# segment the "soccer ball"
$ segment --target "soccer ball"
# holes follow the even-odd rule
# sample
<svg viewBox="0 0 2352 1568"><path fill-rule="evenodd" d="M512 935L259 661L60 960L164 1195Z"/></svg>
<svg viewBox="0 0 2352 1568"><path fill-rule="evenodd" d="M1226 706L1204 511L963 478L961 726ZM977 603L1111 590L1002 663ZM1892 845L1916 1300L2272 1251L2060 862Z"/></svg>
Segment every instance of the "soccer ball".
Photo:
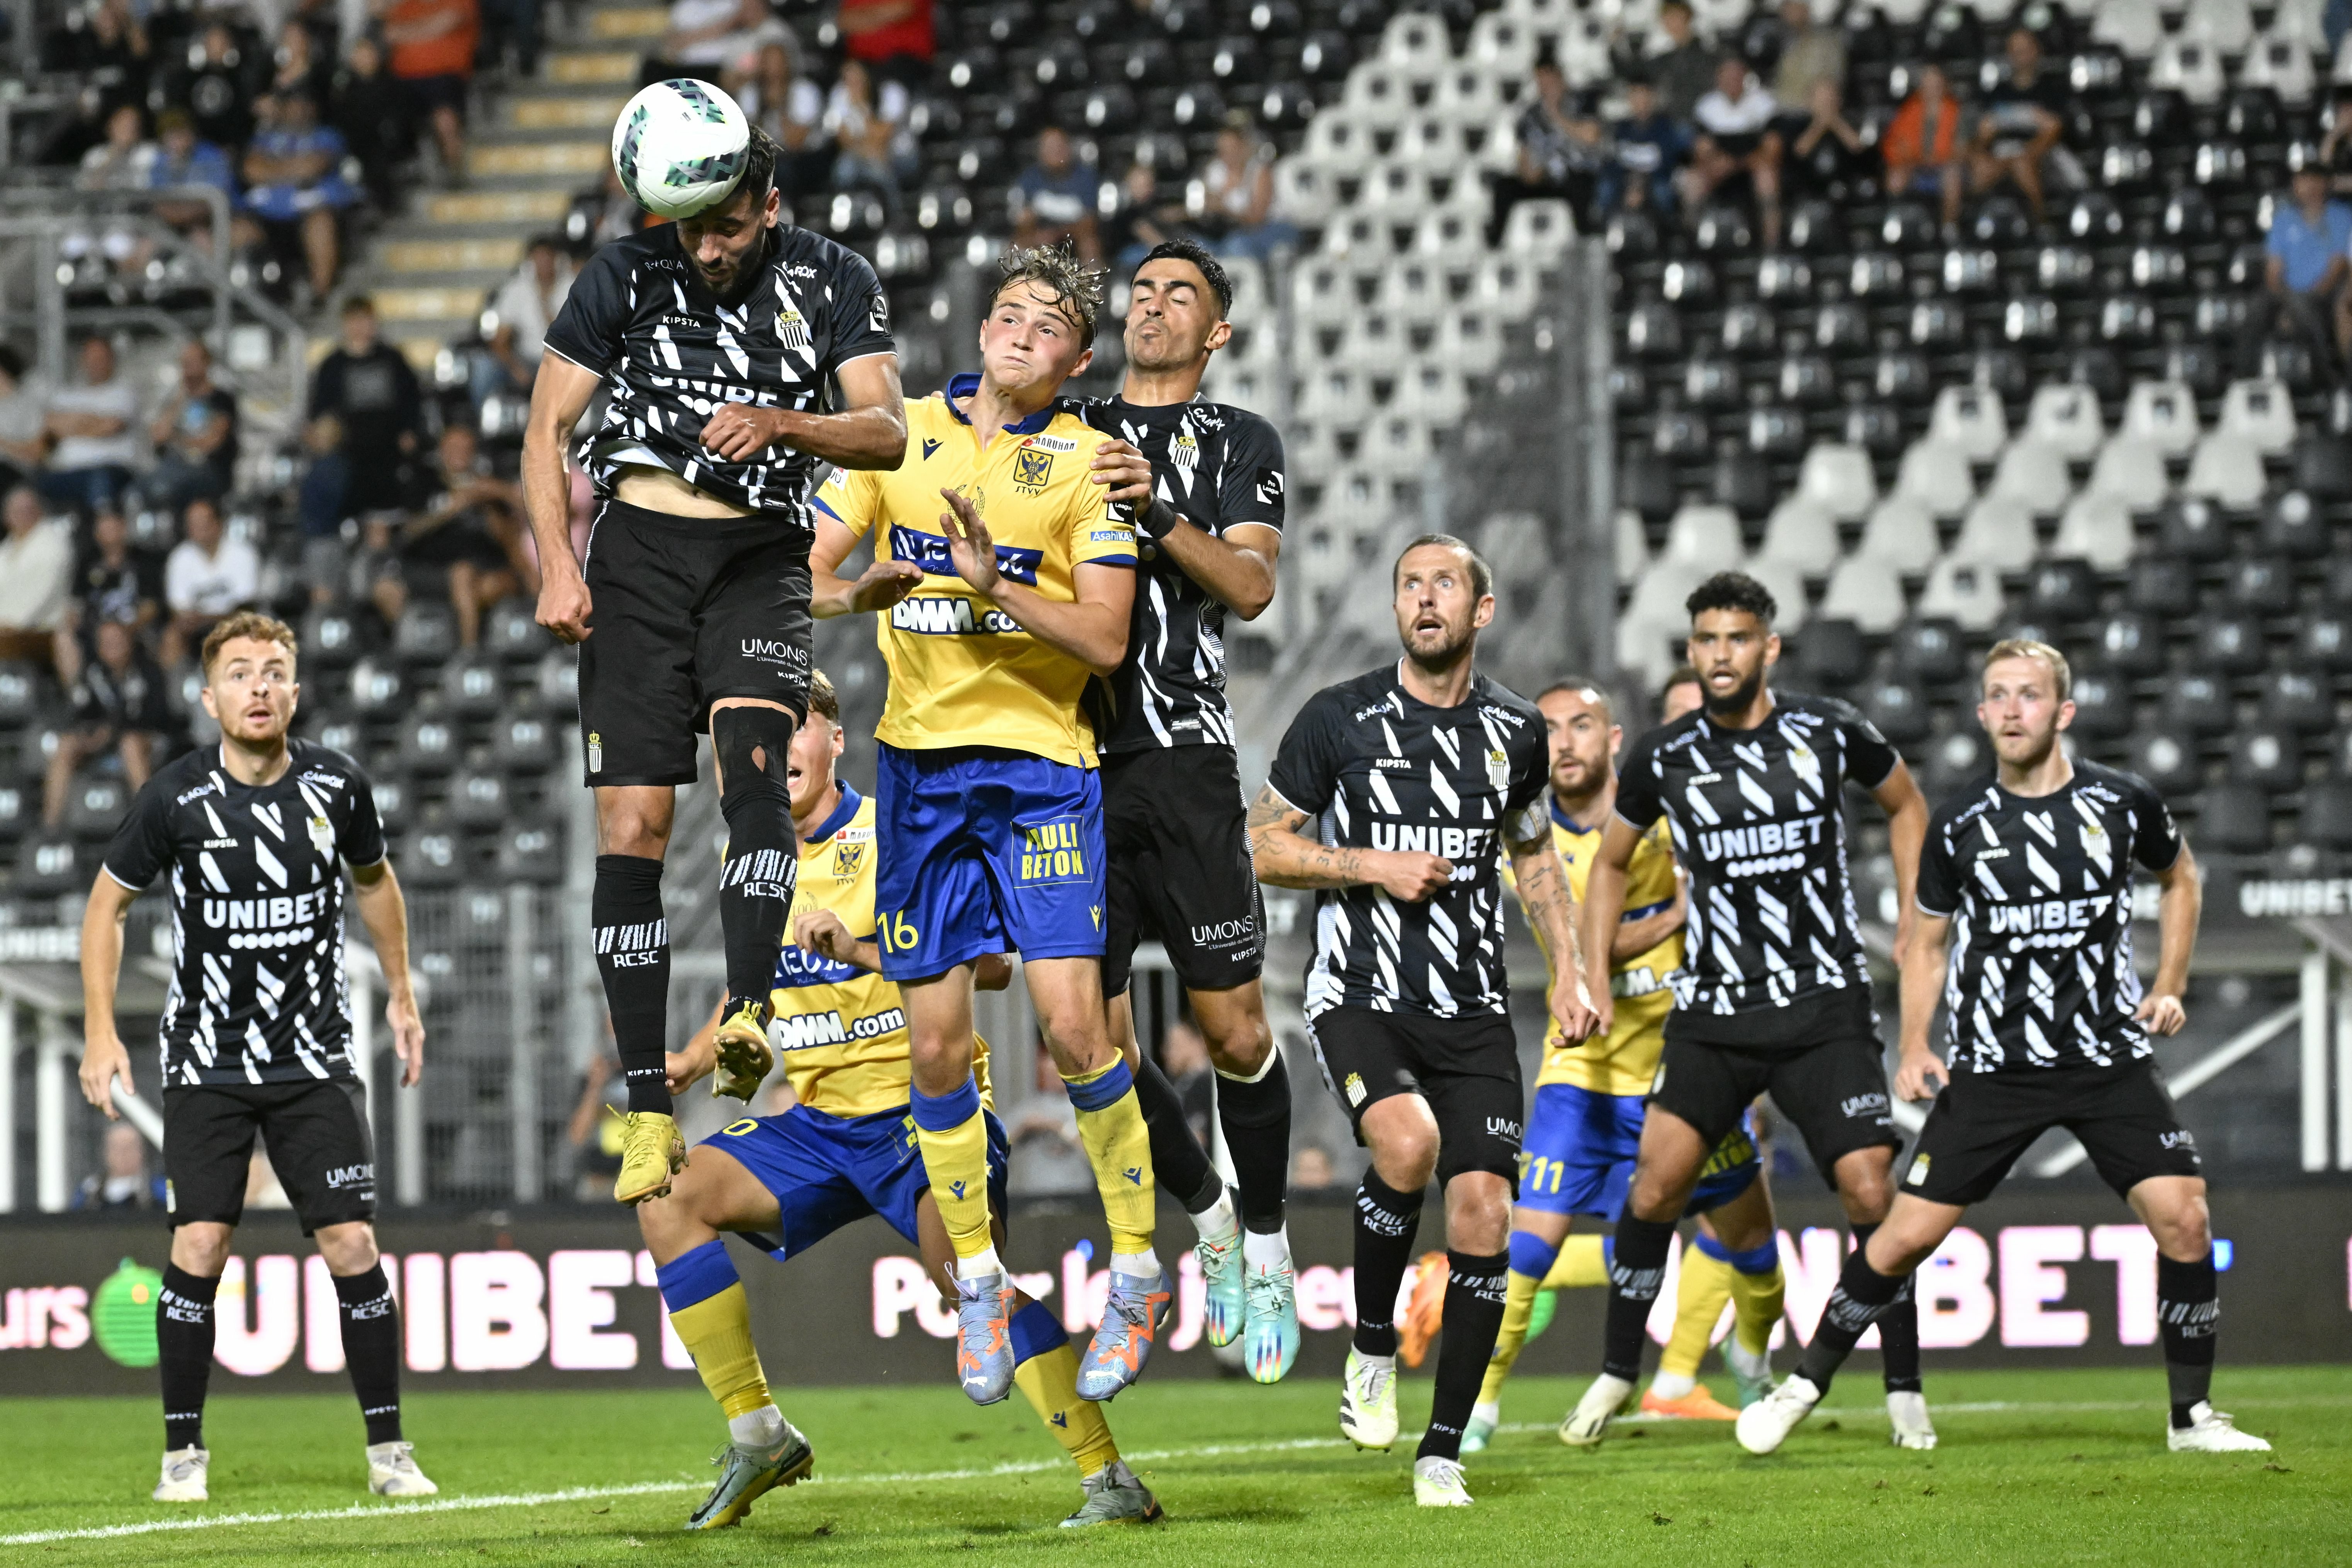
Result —
<svg viewBox="0 0 2352 1568"><path fill-rule="evenodd" d="M658 216L675 219L690 217L727 199L749 163L750 126L739 105L728 93L710 84L689 79L675 79L648 85L629 100L615 123L612 142L613 163L625 189L641 206Z"/></svg>

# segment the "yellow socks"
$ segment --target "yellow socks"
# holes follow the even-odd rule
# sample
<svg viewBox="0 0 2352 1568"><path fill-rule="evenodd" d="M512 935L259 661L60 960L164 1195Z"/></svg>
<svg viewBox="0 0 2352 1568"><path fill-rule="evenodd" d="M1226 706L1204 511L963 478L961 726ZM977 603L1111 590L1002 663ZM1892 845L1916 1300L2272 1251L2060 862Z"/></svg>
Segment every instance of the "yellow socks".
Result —
<svg viewBox="0 0 2352 1568"><path fill-rule="evenodd" d="M672 1324L690 1353L707 1387L731 1422L773 1405L751 1335L747 1298L722 1240L713 1239L657 1268L657 1279Z"/></svg>
<svg viewBox="0 0 2352 1568"><path fill-rule="evenodd" d="M1513 1268L1507 1274L1504 1319L1486 1368L1477 1401L1481 1405L1498 1405L1501 1390L1527 1341L1534 1302L1541 1285L1539 1278ZM1516 1232L1513 1238L1515 1252L1520 1237Z"/></svg>
<svg viewBox="0 0 2352 1568"><path fill-rule="evenodd" d="M1051 1311L1033 1300L1012 1315L1009 1335L1016 1360L1014 1382L1057 1442L1071 1455L1082 1480L1118 1459L1119 1454L1099 1405L1079 1398L1075 1385L1078 1359L1061 1323Z"/></svg>
<svg viewBox="0 0 2352 1568"><path fill-rule="evenodd" d="M1605 1287L1610 1281L1605 1251L1605 1238L1596 1235L1572 1235L1567 1237L1542 1279L1540 1288L1546 1289Z"/></svg>
<svg viewBox="0 0 2352 1568"><path fill-rule="evenodd" d="M929 1187L960 1264L980 1262L982 1268L959 1268L965 1279L997 1272L990 1223L986 1125L975 1080L968 1076L962 1085L948 1094L933 1098L910 1086L911 1110Z"/></svg>
<svg viewBox="0 0 2352 1568"><path fill-rule="evenodd" d="M1735 1332L1741 1346L1752 1355L1761 1355L1769 1347L1772 1332L1784 1313L1785 1283L1776 1238L1748 1252L1728 1255L1730 1292L1735 1310Z"/></svg>
<svg viewBox="0 0 2352 1568"><path fill-rule="evenodd" d="M1731 1300L1733 1271L1716 1243L1703 1236L1694 1239L1682 1257L1676 1299L1676 1318L1674 1331L1660 1360L1660 1373L1695 1380L1726 1305Z"/></svg>
<svg viewBox="0 0 2352 1568"><path fill-rule="evenodd" d="M1147 1129L1130 1074L1123 1059L1115 1055L1106 1067L1063 1080L1076 1112L1076 1128L1097 1178L1111 1235L1113 1256L1151 1253L1155 1215L1155 1184Z"/></svg>

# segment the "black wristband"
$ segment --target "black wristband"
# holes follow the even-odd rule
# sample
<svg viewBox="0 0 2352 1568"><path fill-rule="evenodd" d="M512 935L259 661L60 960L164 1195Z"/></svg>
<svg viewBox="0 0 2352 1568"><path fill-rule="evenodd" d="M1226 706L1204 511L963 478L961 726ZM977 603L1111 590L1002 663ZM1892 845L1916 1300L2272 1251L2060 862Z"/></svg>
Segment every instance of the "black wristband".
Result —
<svg viewBox="0 0 2352 1568"><path fill-rule="evenodd" d="M1181 515L1172 507L1161 501L1156 497L1149 497L1136 507L1136 527L1155 541L1164 539L1173 529Z"/></svg>

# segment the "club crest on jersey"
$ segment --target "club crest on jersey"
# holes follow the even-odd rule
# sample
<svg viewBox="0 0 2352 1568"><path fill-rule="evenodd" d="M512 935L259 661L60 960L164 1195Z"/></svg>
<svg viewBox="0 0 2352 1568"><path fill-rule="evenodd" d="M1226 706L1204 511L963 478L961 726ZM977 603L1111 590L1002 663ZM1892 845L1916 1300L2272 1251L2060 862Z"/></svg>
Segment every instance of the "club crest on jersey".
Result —
<svg viewBox="0 0 2352 1568"><path fill-rule="evenodd" d="M1500 750L1489 750L1486 755L1486 773L1491 786L1499 793L1506 788L1509 776L1509 761L1507 753Z"/></svg>
<svg viewBox="0 0 2352 1568"><path fill-rule="evenodd" d="M1024 447L1015 454L1016 463L1013 481L1017 489L1031 491L1041 489L1048 483L1051 474L1052 454Z"/></svg>
<svg viewBox="0 0 2352 1568"><path fill-rule="evenodd" d="M314 816L308 819L309 835L314 847L320 855L331 855L334 852L335 837L331 825L326 817Z"/></svg>
<svg viewBox="0 0 2352 1568"><path fill-rule="evenodd" d="M601 773L603 762L603 749L600 732L592 731L589 735L586 748L589 772Z"/></svg>
<svg viewBox="0 0 2352 1568"><path fill-rule="evenodd" d="M1190 469L1197 468L1200 458L1200 448L1196 440L1189 431L1181 431L1175 437L1171 447L1171 459L1178 468Z"/></svg>
<svg viewBox="0 0 2352 1568"><path fill-rule="evenodd" d="M836 879L846 880L854 879L859 874L864 862L866 844L839 843L835 846L833 868L833 874Z"/></svg>
<svg viewBox="0 0 2352 1568"><path fill-rule="evenodd" d="M811 338L803 319L796 309L787 306L779 308L775 319L776 332L782 346L791 349L805 351L811 348Z"/></svg>

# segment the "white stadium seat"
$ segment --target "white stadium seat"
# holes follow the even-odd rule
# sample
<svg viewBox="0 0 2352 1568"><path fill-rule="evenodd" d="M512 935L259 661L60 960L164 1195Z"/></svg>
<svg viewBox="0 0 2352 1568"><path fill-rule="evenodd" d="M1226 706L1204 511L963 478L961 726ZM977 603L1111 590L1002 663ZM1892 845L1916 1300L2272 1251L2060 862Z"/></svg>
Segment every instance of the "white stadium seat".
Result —
<svg viewBox="0 0 2352 1568"><path fill-rule="evenodd" d="M1518 202L1511 210L1503 231L1501 247L1505 253L1542 263L1553 261L1564 255L1577 235L1572 215L1565 201L1546 198Z"/></svg>
<svg viewBox="0 0 2352 1568"><path fill-rule="evenodd" d="M1479 261L1469 295L1470 300L1505 321L1523 320L1533 312L1540 300L1540 279L1537 268L1522 258L1494 255Z"/></svg>
<svg viewBox="0 0 2352 1568"><path fill-rule="evenodd" d="M1507 174L1516 168L1517 156L1517 127L1519 111L1513 109L1502 109L1497 110L1480 146L1476 161L1479 171Z"/></svg>
<svg viewBox="0 0 2352 1568"><path fill-rule="evenodd" d="M2132 512L2144 512L2162 504L2170 488L2164 466L2164 449L2144 438L2118 435L2103 447L2085 489L2116 498Z"/></svg>
<svg viewBox="0 0 2352 1568"><path fill-rule="evenodd" d="M2055 516L2063 510L2074 489L2065 455L2054 447L2030 438L2014 442L2002 453L1987 492L1988 497L2015 501L2034 516Z"/></svg>
<svg viewBox="0 0 2352 1568"><path fill-rule="evenodd" d="M1342 326L1354 318L1360 309L1354 289L1352 269L1336 259L1306 258L1294 269L1292 277L1292 304L1300 326Z"/></svg>
<svg viewBox="0 0 2352 1568"><path fill-rule="evenodd" d="M1920 500L1936 518L1958 517L1974 498L1973 478L1966 451L1929 439L1922 439L1906 451L1900 464L1894 493Z"/></svg>
<svg viewBox="0 0 2352 1568"><path fill-rule="evenodd" d="M1948 556L1937 561L1930 571L1917 607L1922 617L1948 617L1967 632L1988 632L2001 624L2006 605L1995 564Z"/></svg>
<svg viewBox="0 0 2352 1568"><path fill-rule="evenodd" d="M1870 514L1853 555L1883 563L1896 572L1915 574L1925 571L1938 552L1940 542L1933 513L1917 499L1897 493L1877 505Z"/></svg>
<svg viewBox="0 0 2352 1568"><path fill-rule="evenodd" d="M1975 386L1948 386L1937 395L1927 433L1928 438L1960 449L1974 463L1990 462L1999 453L2008 438L2006 412L1999 396Z"/></svg>
<svg viewBox="0 0 2352 1568"><path fill-rule="evenodd" d="M1280 216L1298 226L1311 228L1321 227L1337 209L1339 195L1331 171L1304 154L1295 154L1278 161L1275 172L1275 210Z"/></svg>
<svg viewBox="0 0 2352 1568"><path fill-rule="evenodd" d="M1784 563L1806 576L1822 576L1830 572L1842 553L1836 517L1820 501L1800 493L1783 500L1768 519L1758 556Z"/></svg>
<svg viewBox="0 0 2352 1568"><path fill-rule="evenodd" d="M2051 383L2036 389L2026 421L2025 437L2058 450L2073 462L2091 461L2105 439L2104 417L2096 394L2084 386Z"/></svg>
<svg viewBox="0 0 2352 1568"><path fill-rule="evenodd" d="M1349 111L1344 104L1325 109L1310 121L1298 157L1328 174L1353 177L1370 168L1378 154L1370 123Z"/></svg>
<svg viewBox="0 0 2352 1568"><path fill-rule="evenodd" d="M1660 561L1691 564L1712 571L1726 569L1746 552L1738 516L1727 507L1708 504L1685 504L1670 520L1666 540Z"/></svg>
<svg viewBox="0 0 2352 1568"><path fill-rule="evenodd" d="M1611 35L1605 24L1594 17L1572 19L1558 35L1557 54L1564 77L1570 86L1580 89L1608 81L1614 70L1611 48Z"/></svg>
<svg viewBox="0 0 2352 1568"><path fill-rule="evenodd" d="M1503 346L1496 321L1490 313L1473 308L1457 308L1448 311L1438 331L1435 352L1443 361L1465 374L1485 374L1492 373L1499 363Z"/></svg>
<svg viewBox="0 0 2352 1568"><path fill-rule="evenodd" d="M2120 498L2093 489L2076 497L2067 507L2048 553L2053 558L2083 557L2099 571L2116 572L2127 568L2137 547L2130 509Z"/></svg>
<svg viewBox="0 0 2352 1568"><path fill-rule="evenodd" d="M1541 44L1537 28L1527 20L1506 10L1481 14L1473 23L1467 37L1465 59L1485 68L1493 74L1519 75L1532 69Z"/></svg>
<svg viewBox="0 0 2352 1568"><path fill-rule="evenodd" d="M1327 258L1354 259L1372 268L1394 254L1393 224L1359 207L1342 209L1324 229L1319 253Z"/></svg>
<svg viewBox="0 0 2352 1568"><path fill-rule="evenodd" d="M1429 176L1417 166L1399 161L1388 161L1376 165L1363 180L1354 211L1380 221L1384 228L1413 225L1431 205Z"/></svg>
<svg viewBox="0 0 2352 1568"><path fill-rule="evenodd" d="M1300 378L1296 411L1299 418L1322 424L1352 426L1362 423L1372 407L1365 380L1351 369L1327 363Z"/></svg>
<svg viewBox="0 0 2352 1568"><path fill-rule="evenodd" d="M2178 382L2135 382L2128 393L2119 429L2121 437L2147 441L2168 457L2185 456L2195 445L2200 433L2195 394L2187 384Z"/></svg>
<svg viewBox="0 0 2352 1568"><path fill-rule="evenodd" d="M2299 38L2284 36L2275 25L2273 31L2254 39L2238 76L2240 86L2267 88L2289 109L2299 109L2309 103L2316 89L2317 78L2311 48Z"/></svg>
<svg viewBox="0 0 2352 1568"><path fill-rule="evenodd" d="M1459 423L1466 410L1468 396L1461 374L1450 366L1423 359L1405 365L1397 375L1390 406L1437 426Z"/></svg>
<svg viewBox="0 0 2352 1568"><path fill-rule="evenodd" d="M2147 60L2165 38L2164 23L2154 0L2105 0L2097 6L2092 28L2093 41L2111 45L2133 59Z"/></svg>
<svg viewBox="0 0 2352 1568"><path fill-rule="evenodd" d="M1800 629L1809 617L1808 600L1803 574L1786 562L1761 556L1749 559L1740 569L1761 584L1773 595L1777 607L1772 627L1779 633L1792 633Z"/></svg>
<svg viewBox="0 0 2352 1568"><path fill-rule="evenodd" d="M2184 37L2200 39L2213 46L2221 55L2234 57L2245 53L2254 38L2254 21L2248 0L2191 0L2181 30Z"/></svg>
<svg viewBox="0 0 2352 1568"><path fill-rule="evenodd" d="M1646 532L1640 515L1630 508L1620 508L1616 514L1614 545L1616 580L1622 587L1638 581L1650 565Z"/></svg>
<svg viewBox="0 0 2352 1568"><path fill-rule="evenodd" d="M1689 616L1684 603L1692 590L1724 563L1705 564L1670 560L1662 554L1638 582L1622 615L1628 619L1675 622L1677 619L1686 629Z"/></svg>
<svg viewBox="0 0 2352 1568"><path fill-rule="evenodd" d="M1451 66L1442 73L1429 102L1429 111L1447 121L1457 129L1486 124L1491 117L1506 106L1496 73L1490 68L1465 60ZM1507 73L1515 79L1521 72Z"/></svg>
<svg viewBox="0 0 2352 1568"><path fill-rule="evenodd" d="M2205 437L2197 447L2182 487L2184 494L2209 498L2228 510L2247 511L2258 508L2265 492L2266 480L2261 450L2249 437L2218 430Z"/></svg>
<svg viewBox="0 0 2352 1568"><path fill-rule="evenodd" d="M1858 447L1822 443L1809 450L1800 469L1799 493L1822 504L1833 517L1842 521L1855 521L1865 516L1877 499L1876 480L1867 451Z"/></svg>
<svg viewBox="0 0 2352 1568"><path fill-rule="evenodd" d="M2018 571L2032 563L2039 547L2031 512L2017 501L1988 496L1971 506L1948 554L1948 559L1988 564L1997 570Z"/></svg>
<svg viewBox="0 0 2352 1568"><path fill-rule="evenodd" d="M1404 74L1382 60L1366 60L1352 68L1344 89L1341 108L1369 129L1391 131L1402 125L1414 110L1412 89Z"/></svg>
<svg viewBox="0 0 2352 1568"><path fill-rule="evenodd" d="M2297 424L2291 394L2279 383L2263 381L2241 381L2231 384L2224 394L2217 430L2247 438L2266 457L2282 457L2291 450L2297 434Z"/></svg>
<svg viewBox="0 0 2352 1568"><path fill-rule="evenodd" d="M2155 88L2178 91L2192 105L2203 107L2218 103L2227 88L2220 48L2200 38L2175 37L2167 38L2158 47L2149 68L2149 84Z"/></svg>
<svg viewBox="0 0 2352 1568"><path fill-rule="evenodd" d="M1391 17L1382 34L1380 57L1385 61L1417 74L1432 76L1452 60L1452 46L1444 19L1429 12L1406 11Z"/></svg>
<svg viewBox="0 0 2352 1568"><path fill-rule="evenodd" d="M1907 610L1897 568L1884 559L1857 554L1839 563L1815 611L1816 618L1852 620L1864 634L1890 633L1902 624Z"/></svg>
<svg viewBox="0 0 2352 1568"><path fill-rule="evenodd" d="M1227 317L1238 325L1264 321L1270 326L1274 305L1267 271L1264 264L1253 257L1229 256L1222 258L1233 290L1233 302Z"/></svg>

